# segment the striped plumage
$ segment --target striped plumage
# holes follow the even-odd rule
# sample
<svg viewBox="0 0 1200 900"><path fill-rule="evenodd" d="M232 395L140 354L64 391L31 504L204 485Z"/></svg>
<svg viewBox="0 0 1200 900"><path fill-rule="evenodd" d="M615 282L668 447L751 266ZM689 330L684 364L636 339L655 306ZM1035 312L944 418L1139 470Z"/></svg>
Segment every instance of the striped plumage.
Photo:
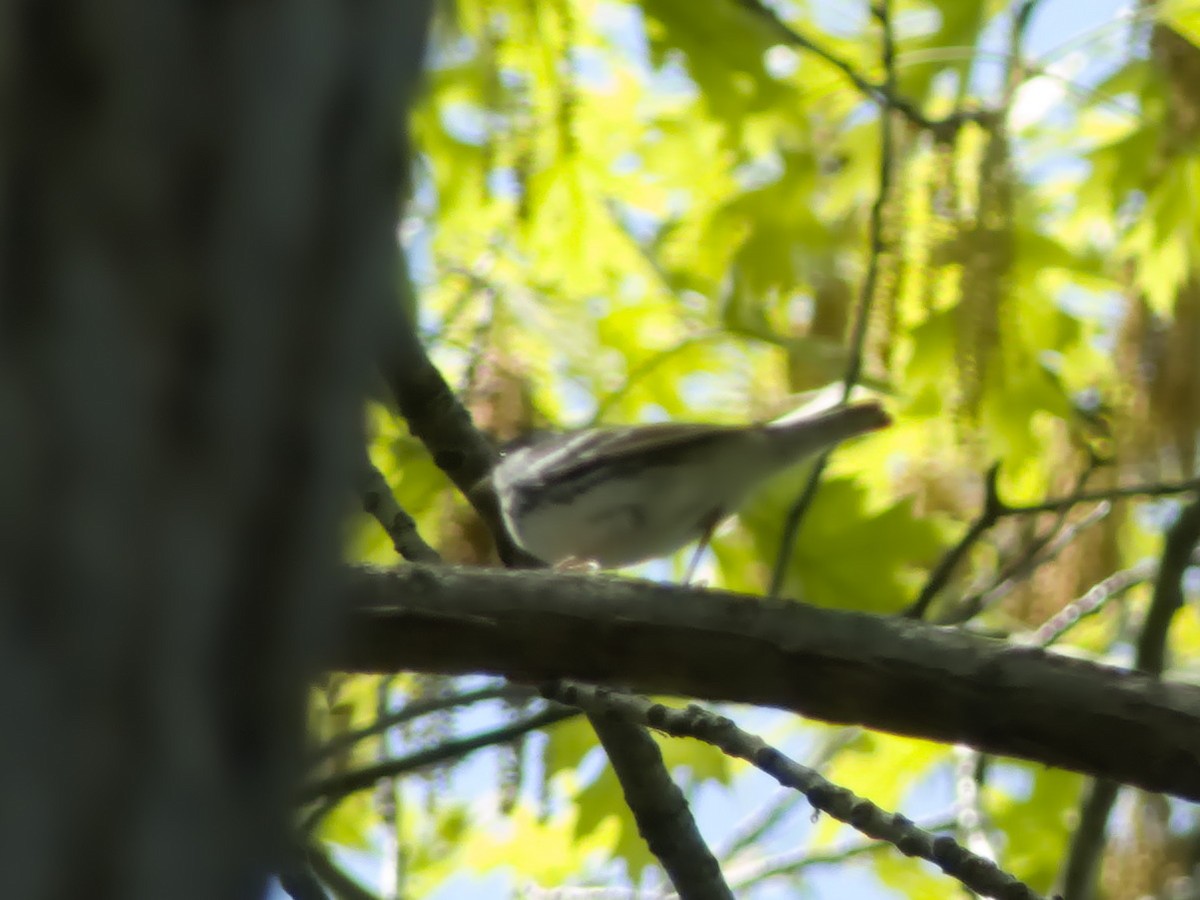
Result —
<svg viewBox="0 0 1200 900"><path fill-rule="evenodd" d="M799 420L745 426L669 423L591 429L552 437L507 454L488 479L498 498L505 523L517 544L551 565L569 559L594 561L607 569L666 555L707 534L719 520L735 512L755 487L779 472L846 439L885 426L890 420L876 402L841 407Z"/></svg>

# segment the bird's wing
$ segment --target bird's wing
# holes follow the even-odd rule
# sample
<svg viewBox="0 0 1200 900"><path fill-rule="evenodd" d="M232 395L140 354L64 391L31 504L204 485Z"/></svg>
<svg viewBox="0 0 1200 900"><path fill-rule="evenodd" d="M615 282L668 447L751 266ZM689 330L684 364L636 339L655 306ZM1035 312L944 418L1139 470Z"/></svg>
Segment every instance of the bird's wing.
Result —
<svg viewBox="0 0 1200 900"><path fill-rule="evenodd" d="M561 436L528 449L525 464L538 471L535 477L542 479L551 477L567 479L583 475L602 464L621 463L635 458L651 462L668 461L678 454L702 445L740 435L745 430L737 427L696 423L656 423L642 426L598 428Z"/></svg>

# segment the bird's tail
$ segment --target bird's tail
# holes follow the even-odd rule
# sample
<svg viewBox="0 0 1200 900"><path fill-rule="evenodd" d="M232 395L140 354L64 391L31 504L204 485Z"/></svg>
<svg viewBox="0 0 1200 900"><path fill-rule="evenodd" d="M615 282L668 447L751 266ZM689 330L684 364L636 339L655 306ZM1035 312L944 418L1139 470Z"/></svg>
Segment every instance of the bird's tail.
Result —
<svg viewBox="0 0 1200 900"><path fill-rule="evenodd" d="M892 420L877 401L869 401L834 408L813 415L769 423L766 427L773 437L776 451L781 462L787 464L829 449L850 438L886 427Z"/></svg>

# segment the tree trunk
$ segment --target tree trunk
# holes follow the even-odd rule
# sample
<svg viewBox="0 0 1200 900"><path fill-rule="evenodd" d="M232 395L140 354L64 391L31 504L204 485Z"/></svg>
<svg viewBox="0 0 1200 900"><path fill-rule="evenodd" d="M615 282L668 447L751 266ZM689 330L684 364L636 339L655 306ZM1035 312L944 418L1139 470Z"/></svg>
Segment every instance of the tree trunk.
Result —
<svg viewBox="0 0 1200 900"><path fill-rule="evenodd" d="M397 276L394 240L405 160L397 135L420 67L428 5L366 0L348 3L58 2L0 3L0 683L0 780L0 896L205 900L259 896L281 855L302 737L303 696L333 622L339 521L359 446L359 419L375 315Z"/></svg>

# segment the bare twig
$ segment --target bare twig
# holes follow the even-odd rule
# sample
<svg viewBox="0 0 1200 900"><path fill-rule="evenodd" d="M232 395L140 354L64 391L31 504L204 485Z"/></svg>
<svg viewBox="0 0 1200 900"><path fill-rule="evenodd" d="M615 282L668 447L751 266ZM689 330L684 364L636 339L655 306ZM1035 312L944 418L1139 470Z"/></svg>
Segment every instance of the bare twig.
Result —
<svg viewBox="0 0 1200 900"><path fill-rule="evenodd" d="M718 856L727 864L740 852L757 844L763 836L782 821L796 806L802 800L802 796L791 790L781 790L760 807L753 810L734 826L722 841L723 845L718 852Z"/></svg>
<svg viewBox="0 0 1200 900"><path fill-rule="evenodd" d="M932 602L948 582L958 564L979 539L1001 519L1016 516L1035 515L1045 513L1062 513L1084 503L1099 503L1142 497L1162 497L1200 490L1200 479L1123 486L1095 491L1080 491L1064 497L1051 499L1036 504L1010 505L1002 501L997 492L998 463L989 470L985 479L985 494L984 507L959 542L945 554L934 569L919 595L905 612L906 617L922 618Z"/></svg>
<svg viewBox="0 0 1200 900"><path fill-rule="evenodd" d="M1142 497L1164 497L1200 490L1200 477L1174 482L1158 482L1139 485L1130 485L1095 491L1083 492L1060 498L1051 499L1035 504L1010 506L1004 504L999 514L1002 517L1058 512L1086 503L1094 503Z"/></svg>
<svg viewBox="0 0 1200 900"><path fill-rule="evenodd" d="M402 558L415 562L437 563L441 561L439 554L420 536L415 521L397 502L381 472L370 461L364 461L360 482L360 489L364 510L378 521L390 538L396 551Z"/></svg>
<svg viewBox="0 0 1200 900"><path fill-rule="evenodd" d="M975 593L961 601L952 613L938 619L939 624L963 624L994 605L1012 592L1040 567L1052 561L1083 532L1106 517L1111 510L1111 503L1104 501L1081 519L1060 530L1058 523L1032 544L1029 550L1008 566L989 589Z"/></svg>
<svg viewBox="0 0 1200 900"><path fill-rule="evenodd" d="M891 198L894 137L889 106L880 108L880 158L877 190L869 221L869 243L867 268L861 287L851 334L849 357L843 379L842 403L846 403L861 376L865 344L873 301L877 290L880 261L887 249L884 220L884 212ZM827 452L820 455L813 464L805 485L785 518L767 597L777 597L782 589L801 525L814 499L829 456ZM886 75L883 89L890 95L896 83L894 39L888 0L884 0L872 10L881 27L882 54ZM736 0L749 8L760 10L760 14L771 17L783 30L791 32L786 25L756 0ZM814 49L806 40L794 32L796 40L802 40L809 49Z"/></svg>
<svg viewBox="0 0 1200 900"><path fill-rule="evenodd" d="M379 735L392 728L429 714L491 700L527 697L532 695L532 689L518 685L503 683L451 695L418 699L395 711L381 716L371 724L360 729L336 735L328 741L313 750L309 765L315 765L332 756L345 751L364 739Z"/></svg>
<svg viewBox="0 0 1200 900"><path fill-rule="evenodd" d="M1008 587L1000 596L1004 595L1017 584L1016 575L1027 574L1034 568L1051 559L1073 540L1074 536L1091 524L1090 518L1084 520L1086 524L1074 526L1066 540L1056 538L1067 524L1071 508L1061 509L1050 528L1028 543L1023 553L1010 563L993 584L992 590L998 589L1007 583ZM1083 492L1092 476L1104 462L1094 454L1089 454L1088 462L1076 480L1070 494L1077 495ZM959 606L975 609L965 620L1000 597L989 597L985 600L977 596ZM1102 501L1101 506L1104 511L1100 516L1106 516L1111 506L1110 501ZM1046 555L1041 554L1051 543L1055 545ZM1006 505L1000 504L1002 513Z"/></svg>
<svg viewBox="0 0 1200 900"><path fill-rule="evenodd" d="M381 779L392 777L460 758L476 750L508 742L528 733L579 715L577 710L555 706L515 722L468 737L445 741L433 747L381 763L332 775L311 783L301 790L301 799L305 802L334 799L371 787Z"/></svg>
<svg viewBox="0 0 1200 900"><path fill-rule="evenodd" d="M912 101L897 94L894 80L889 76L882 85L867 79L848 61L822 46L783 21L774 11L758 0L732 0L738 5L761 19L777 32L782 43L788 44L813 54L838 70L865 96L875 101L884 109L894 109L914 125L930 131L940 140L950 140L955 132L967 122L989 123L992 117L989 112L982 110L960 110L942 119L930 119ZM879 19L878 6L872 10Z"/></svg>
<svg viewBox="0 0 1200 900"><path fill-rule="evenodd" d="M1034 646L1047 647L1060 638L1080 620L1101 610L1108 601L1119 596L1133 587L1154 577L1159 567L1157 560L1146 560L1133 566L1110 575L1090 588L1078 599L1067 605L1024 640Z"/></svg>
<svg viewBox="0 0 1200 900"><path fill-rule="evenodd" d="M713 714L694 704L682 709L667 707L638 696L591 687L572 682L556 686L553 696L584 706L595 716L617 717L678 737L694 738L716 746L729 755L746 760L784 785L802 792L813 807L871 837L889 842L906 855L926 859L976 892L1009 900L1033 900L1039 896L1023 883L999 869L995 864L966 850L948 836L936 836L924 831L902 815L890 814L792 760L757 737L738 728L730 719Z"/></svg>
<svg viewBox="0 0 1200 900"><path fill-rule="evenodd" d="M643 725L621 715L613 715L610 707L592 702L592 689L564 682L552 682L542 686L542 694L548 699L577 706L585 711L605 750L621 785L626 802L633 814L640 833L683 900L733 900L734 896L725 882L718 862L704 842L682 792L669 777L658 746Z"/></svg>
<svg viewBox="0 0 1200 900"><path fill-rule="evenodd" d="M726 838L725 847L719 855L727 861L740 851L757 843L762 836L781 821L800 800L801 796L790 790L783 790L760 809L751 813L735 826ZM826 733L811 755L806 765L819 773L842 751L852 744L863 731L861 727L847 726Z"/></svg>
<svg viewBox="0 0 1200 900"><path fill-rule="evenodd" d="M997 487L999 468L998 462L987 471L985 478L985 495L983 509L957 544L946 553L934 568L918 596L905 612L906 617L918 619L923 618L932 602L949 581L959 563L973 547L1000 518L1006 508L999 497Z"/></svg>

